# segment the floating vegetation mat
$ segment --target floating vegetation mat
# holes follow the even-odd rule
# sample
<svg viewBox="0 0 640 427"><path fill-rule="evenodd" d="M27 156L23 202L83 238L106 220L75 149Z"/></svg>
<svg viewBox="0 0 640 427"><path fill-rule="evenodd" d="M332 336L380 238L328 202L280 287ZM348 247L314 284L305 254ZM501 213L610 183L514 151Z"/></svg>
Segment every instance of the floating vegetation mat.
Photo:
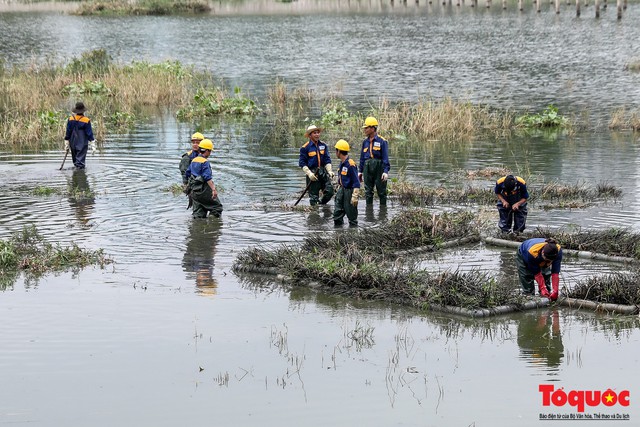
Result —
<svg viewBox="0 0 640 427"><path fill-rule="evenodd" d="M272 249L259 247L246 249L239 254L234 263L234 271L241 272L278 274L289 283L312 287L332 294L371 300L382 300L427 309L432 309L472 316L483 316L536 307L540 304L517 291L512 280L493 278L485 272L476 271L464 273L456 271L433 273L418 269L399 260L395 251L432 245L434 250L445 242L470 236L477 233L471 214L466 212L435 215L426 210L409 210L401 213L383 227L334 233L330 236L314 235L306 237L301 244L293 246L282 245Z"/></svg>
<svg viewBox="0 0 640 427"><path fill-rule="evenodd" d="M461 204L496 205L497 199L493 188L479 187L425 187L405 181L391 183L390 194L405 206L432 206L438 204ZM530 197L527 203L540 205L544 209L571 208L582 208L590 206L600 201L618 198L622 195L621 189L607 184L599 184L594 187L583 184L568 185L557 183L547 183L539 186L528 186Z"/></svg>
<svg viewBox="0 0 640 427"><path fill-rule="evenodd" d="M14 281L20 271L26 272L30 278L35 278L47 272L55 271L78 270L89 265L99 265L101 268L112 262L101 250L94 251L83 249L75 244L65 247L48 243L37 231L35 227L24 227L22 231L15 233L9 240L0 240L0 289L4 289Z"/></svg>
<svg viewBox="0 0 640 427"><path fill-rule="evenodd" d="M606 275L593 277L579 281L573 289L569 292L568 297L573 298L593 301L599 303L615 304L636 306L640 305L640 271L636 271L629 273L614 273Z"/></svg>

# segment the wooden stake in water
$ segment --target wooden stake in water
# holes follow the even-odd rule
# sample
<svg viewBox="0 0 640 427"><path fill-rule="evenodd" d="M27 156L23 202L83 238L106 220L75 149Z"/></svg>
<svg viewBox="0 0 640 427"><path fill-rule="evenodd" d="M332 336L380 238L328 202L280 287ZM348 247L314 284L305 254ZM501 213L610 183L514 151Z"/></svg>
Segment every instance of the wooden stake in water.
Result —
<svg viewBox="0 0 640 427"><path fill-rule="evenodd" d="M600 7L599 0L595 0L595 18L599 18L600 16Z"/></svg>
<svg viewBox="0 0 640 427"><path fill-rule="evenodd" d="M579 17L581 13L580 12L580 0L576 0L576 16Z"/></svg>
<svg viewBox="0 0 640 427"><path fill-rule="evenodd" d="M556 14L560 14L560 0L555 0L555 10Z"/></svg>
<svg viewBox="0 0 640 427"><path fill-rule="evenodd" d="M603 0L603 9L606 9L607 7L607 0Z"/></svg>
<svg viewBox="0 0 640 427"><path fill-rule="evenodd" d="M518 0L519 8L520 11L523 11L523 0Z"/></svg>
<svg viewBox="0 0 640 427"><path fill-rule="evenodd" d="M537 13L540 13L541 11L541 5L542 1L541 0L537 0L536 5L536 9Z"/></svg>
<svg viewBox="0 0 640 427"><path fill-rule="evenodd" d="M505 10L507 9L507 2L508 1L504 0L502 2L502 9Z"/></svg>

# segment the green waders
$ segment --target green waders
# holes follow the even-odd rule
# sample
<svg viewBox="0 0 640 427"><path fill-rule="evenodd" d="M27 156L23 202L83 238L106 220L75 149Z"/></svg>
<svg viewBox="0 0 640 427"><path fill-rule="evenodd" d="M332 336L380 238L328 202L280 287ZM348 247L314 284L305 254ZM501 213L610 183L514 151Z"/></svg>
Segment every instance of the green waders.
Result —
<svg viewBox="0 0 640 427"><path fill-rule="evenodd" d="M376 189L380 200L380 205L386 205L387 197L387 181L382 181L382 177L383 169L382 160L378 159L368 159L365 163L363 171L363 179L365 191L366 204L373 204L373 197L374 185Z"/></svg>
<svg viewBox="0 0 640 427"><path fill-rule="evenodd" d="M204 181L202 177L195 177L191 176L189 179L189 187L190 193L193 203L193 218L206 218L209 211L214 217L220 217L223 211L223 206L217 197L213 197L212 191L208 184Z"/></svg>
<svg viewBox="0 0 640 427"><path fill-rule="evenodd" d="M516 257L516 261L520 283L522 287L524 292L530 294L535 294L535 281L534 276L527 268L523 258L519 250L518 251ZM551 292L551 269L548 267L541 270L544 277L546 287L549 292Z"/></svg>
<svg viewBox="0 0 640 427"><path fill-rule="evenodd" d="M192 160L189 156L189 153L184 153L182 156L179 166L179 169L182 176L183 184L187 184L188 180L185 175L187 170L189 169Z"/></svg>
<svg viewBox="0 0 640 427"><path fill-rule="evenodd" d="M335 200L333 217L334 225L339 226L344 224L343 219L346 213L350 226L358 226L358 220L357 222L358 211L357 206L352 206L351 201L353 190L352 188L347 189L342 187L339 187Z"/></svg>
<svg viewBox="0 0 640 427"><path fill-rule="evenodd" d="M308 191L311 206L316 205L319 203L323 205L329 202L334 194L334 189L329 175L323 167L318 169L317 168L317 181L311 181ZM321 200L319 196L320 190L324 192ZM310 180L307 176L306 183L309 184ZM316 171L311 171L315 173Z"/></svg>

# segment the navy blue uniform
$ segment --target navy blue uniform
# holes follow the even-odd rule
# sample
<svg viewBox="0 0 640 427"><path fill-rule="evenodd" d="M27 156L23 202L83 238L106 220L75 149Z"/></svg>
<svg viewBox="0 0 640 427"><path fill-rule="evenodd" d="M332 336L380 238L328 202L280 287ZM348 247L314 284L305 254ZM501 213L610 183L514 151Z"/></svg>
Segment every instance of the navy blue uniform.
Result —
<svg viewBox="0 0 640 427"><path fill-rule="evenodd" d="M193 204L193 218L206 218L209 211L216 217L220 217L224 208L216 195L214 198L211 188L207 183L212 180L212 170L210 164L205 157L199 156L192 160L189 169L189 189Z"/></svg>
<svg viewBox="0 0 640 427"><path fill-rule="evenodd" d="M495 185L494 192L496 195L500 195L509 203L509 207L504 208L502 200L498 200L497 207L499 214L499 228L504 232L510 232L513 223L513 232L521 232L525 230L527 213L528 214L526 202L519 206L518 210L512 210L513 204L518 202L523 199L528 199L529 195L527 190L526 183L521 177L515 175L515 186L513 190L507 191L504 185L507 175L497 180Z"/></svg>
<svg viewBox="0 0 640 427"><path fill-rule="evenodd" d="M342 225L344 216L346 215L351 226L357 226L358 222L357 220L358 212L357 206L351 205L351 200L354 188L360 188L360 183L358 177L358 172L356 164L352 159L347 156L340 166L337 172L339 187L335 200L333 220L335 225Z"/></svg>
<svg viewBox="0 0 640 427"><path fill-rule="evenodd" d="M83 169L85 166L86 155L88 150L89 141L95 140L92 130L90 119L84 115L74 114L68 118L65 136L65 140L69 141L69 147L74 165L77 169Z"/></svg>
<svg viewBox="0 0 640 427"><path fill-rule="evenodd" d="M299 161L299 167L302 168L306 166L317 175L317 181L311 181L307 175L306 182L308 186L308 191L311 205L322 204L326 204L332 198L334 191L329 174L325 171L325 165L332 163L329 154L329 149L325 142L319 141L316 145L311 139L300 148ZM319 195L321 189L323 192L322 200Z"/></svg>
<svg viewBox="0 0 640 427"><path fill-rule="evenodd" d="M363 179L365 190L366 203L369 204L373 203L373 191L375 186L378 193L381 205L386 205L387 193L387 181L382 181L382 173L389 174L390 166L388 152L388 142L376 134L372 141L368 137L364 139L360 156L359 170L363 175Z"/></svg>

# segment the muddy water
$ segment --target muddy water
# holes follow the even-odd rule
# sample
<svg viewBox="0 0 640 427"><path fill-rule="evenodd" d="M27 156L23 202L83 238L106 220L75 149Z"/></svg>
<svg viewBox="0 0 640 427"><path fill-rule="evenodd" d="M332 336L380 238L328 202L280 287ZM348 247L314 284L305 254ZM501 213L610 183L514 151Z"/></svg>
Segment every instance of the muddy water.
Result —
<svg viewBox="0 0 640 427"><path fill-rule="evenodd" d="M46 276L35 282L20 279L0 295L0 379L0 424L27 423L35 425L260 425L351 426L356 424L426 426L459 425L538 425L540 413L575 414L573 407L544 407L537 385L550 383L569 390L630 390L634 402L640 338L637 321L554 308L483 321L467 321L381 304L371 304L319 295L300 288L288 289L265 278L233 275L230 267L237 253L249 245L291 242L311 232L332 232L331 207L306 214L275 209L262 199L286 195L290 204L304 183L297 165L297 146L259 143L268 125L224 120L204 130L216 143L213 165L225 210L221 221L191 221L184 198L162 190L179 181L177 162L193 129L160 115L131 134L110 136L103 149L89 156L87 172L58 171L63 153L0 153L0 238L33 223L51 241L104 249L116 261L112 267ZM574 138L522 135L507 143L482 139L452 147L400 147L392 153L392 175L402 170L408 178L431 185L456 183L452 171L504 164L523 174L572 182L610 182L624 189L623 199L584 210L531 210L528 226L627 227L637 230L638 141L637 134L581 133ZM48 15L3 15L2 41L10 30L42 54L67 55L55 31L41 31L37 38L32 26L69 30L70 19L81 45L105 30L111 35L104 43L130 46L117 52L120 57L188 57L178 30L190 31L192 18L136 18L129 32L117 31L123 20L83 19ZM518 24L542 38L540 22L571 22L565 33L556 28L551 37L578 39L585 26L619 35L618 43L638 30L623 23L496 13L477 15L420 16L454 37L462 23L509 33ZM259 88L292 58L274 50L258 61L253 50L238 50L236 55L222 55L211 65L232 80L253 82ZM452 268L512 271L513 253L480 245L447 252L425 266L438 269ZM624 87L636 76L619 74L607 92L590 83L562 100L578 108L585 102L606 107L618 99L634 101L634 87ZM250 17L208 22L207 31L253 32L258 28L297 25L304 35L303 19L287 17ZM615 265L567 260L562 284L569 284L587 271L604 272L620 269ZM543 86L519 93L507 84L502 101L512 99L523 105L539 102L556 90ZM73 186L93 195L78 200L63 196L34 196L29 191L38 184L63 191ZM587 408L586 413L621 414L637 420L640 413L634 404L627 406ZM386 213L360 211L361 226L371 226L393 216L399 208L392 204ZM598 42L620 46L606 51L620 60L638 45L617 43L606 37ZM411 17L391 15L366 18L402 29ZM16 63L27 54L10 40L0 50ZM306 49L290 49L303 56L297 74L313 81ZM370 79L369 70L354 65L361 57L348 55L345 69L361 70L363 85ZM376 74L385 81L403 97L411 80L401 82ZM468 77L479 93L491 93L493 82ZM317 17L320 24L343 20L353 27L362 17ZM579 51L571 66L598 72ZM434 77L448 72L448 61L435 61ZM358 73L353 71L348 91L357 92ZM159 22L176 37L156 34ZM244 63L255 71L251 76L235 68ZM515 63L530 60L513 51ZM328 40L346 36L329 30ZM538 63L533 74L549 70ZM491 73L490 63L478 67ZM537 46L535 36L525 40ZM492 186L488 180L474 185Z"/></svg>

